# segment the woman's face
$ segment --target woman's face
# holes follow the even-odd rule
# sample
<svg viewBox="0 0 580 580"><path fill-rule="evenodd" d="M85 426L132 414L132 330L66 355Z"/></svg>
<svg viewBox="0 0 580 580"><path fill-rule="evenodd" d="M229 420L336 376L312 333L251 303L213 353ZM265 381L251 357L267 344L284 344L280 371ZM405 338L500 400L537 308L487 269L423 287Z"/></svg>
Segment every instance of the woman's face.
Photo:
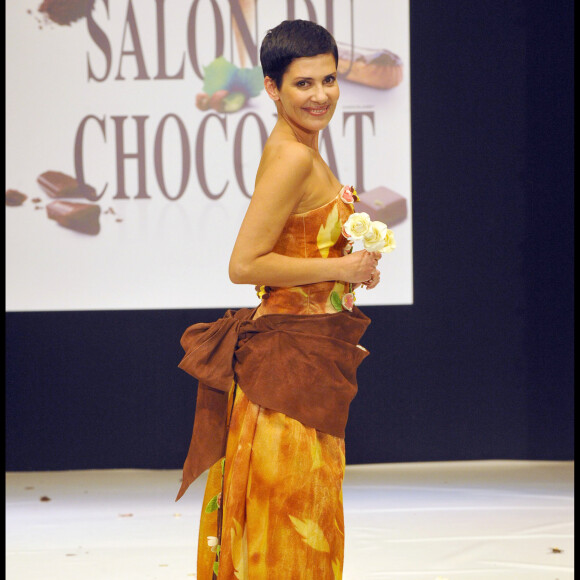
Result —
<svg viewBox="0 0 580 580"><path fill-rule="evenodd" d="M333 54L322 54L312 57L304 57L296 59L291 63L283 76L281 88L271 87L270 96L279 103L279 111L291 124L308 133L317 132L325 128L333 116L340 93L337 80L336 66Z"/></svg>

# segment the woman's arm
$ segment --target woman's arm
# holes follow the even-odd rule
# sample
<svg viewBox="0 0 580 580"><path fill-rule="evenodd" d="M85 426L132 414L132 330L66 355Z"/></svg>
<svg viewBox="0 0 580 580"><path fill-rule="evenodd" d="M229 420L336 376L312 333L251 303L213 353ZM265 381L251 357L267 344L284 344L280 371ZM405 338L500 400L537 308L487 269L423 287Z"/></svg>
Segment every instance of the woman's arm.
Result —
<svg viewBox="0 0 580 580"><path fill-rule="evenodd" d="M294 286L331 280L342 280L348 282L361 282L369 279L381 254L361 251L339 258L299 258L286 256L272 252L288 218L299 202L312 172L313 160L311 150L299 143L285 143L283 148L277 147L269 152L261 171L259 170L254 193L241 227L230 259L229 270L230 279L237 284L260 284L282 287Z"/></svg>

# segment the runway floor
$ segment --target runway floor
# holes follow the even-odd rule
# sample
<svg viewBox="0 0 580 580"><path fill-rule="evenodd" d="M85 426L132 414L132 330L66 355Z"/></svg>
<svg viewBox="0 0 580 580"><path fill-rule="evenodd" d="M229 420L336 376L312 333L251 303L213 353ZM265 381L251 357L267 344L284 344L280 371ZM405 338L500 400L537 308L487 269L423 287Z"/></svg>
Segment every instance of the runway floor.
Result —
<svg viewBox="0 0 580 580"><path fill-rule="evenodd" d="M573 462L530 461L468 461L347 466L344 484L346 542L343 580L570 580L574 577L573 518ZM6 579L11 580L184 580L195 578L196 544L205 475L195 482L181 501L174 503L181 475L179 470L101 470L54 472L10 472L6 474ZM313 580L305 573L304 580Z"/></svg>

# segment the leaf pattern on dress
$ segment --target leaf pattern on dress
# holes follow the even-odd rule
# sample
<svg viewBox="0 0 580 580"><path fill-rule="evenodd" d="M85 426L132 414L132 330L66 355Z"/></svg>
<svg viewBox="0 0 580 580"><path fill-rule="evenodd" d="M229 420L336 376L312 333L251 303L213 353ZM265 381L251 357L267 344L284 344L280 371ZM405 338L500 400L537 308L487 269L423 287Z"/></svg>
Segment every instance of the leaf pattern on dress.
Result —
<svg viewBox="0 0 580 580"><path fill-rule="evenodd" d="M301 520L290 515L289 516L296 531L303 537L303 541L308 545L315 550L323 552L328 552L331 550L328 542L324 535L324 532L316 522L310 519Z"/></svg>
<svg viewBox="0 0 580 580"><path fill-rule="evenodd" d="M342 573L340 560L337 558L333 560L331 564L335 580L341 580L342 578Z"/></svg>
<svg viewBox="0 0 580 580"><path fill-rule="evenodd" d="M219 506L218 505L218 495L215 495L207 504L205 509L205 513L211 513L217 510Z"/></svg>
<svg viewBox="0 0 580 580"><path fill-rule="evenodd" d="M303 298L308 298L308 294L304 291L304 289L298 286L296 287L289 287L288 290L290 292L298 294Z"/></svg>
<svg viewBox="0 0 580 580"><path fill-rule="evenodd" d="M322 467L323 466L322 453L322 447L317 437L313 442L311 446L311 452L312 464L310 470L311 472Z"/></svg>
<svg viewBox="0 0 580 580"><path fill-rule="evenodd" d="M342 297L344 293L345 289L345 285L343 282L337 281L332 288L328 296L326 307L326 312L337 311L343 311L342 302Z"/></svg>
<svg viewBox="0 0 580 580"><path fill-rule="evenodd" d="M320 253L323 258L328 258L330 248L334 246L340 237L342 232L342 224L339 218L338 206L334 205L328 216L325 224L321 225L317 237L317 245Z"/></svg>
<svg viewBox="0 0 580 580"><path fill-rule="evenodd" d="M232 526L230 530L232 553L232 558L234 569L234 573L237 580L247 580L247 574L245 574L244 556L243 549L243 537L244 531L240 523L234 518L232 518Z"/></svg>

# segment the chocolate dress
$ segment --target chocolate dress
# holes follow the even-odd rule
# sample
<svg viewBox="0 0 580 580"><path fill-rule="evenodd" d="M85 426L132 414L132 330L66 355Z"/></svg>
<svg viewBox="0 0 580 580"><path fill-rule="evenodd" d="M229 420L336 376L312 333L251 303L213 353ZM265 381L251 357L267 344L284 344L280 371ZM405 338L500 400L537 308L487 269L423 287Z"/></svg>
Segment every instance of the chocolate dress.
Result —
<svg viewBox="0 0 580 580"><path fill-rule="evenodd" d="M216 323L195 325L188 329L181 340L187 355L179 366L199 379L196 422L179 497L211 460L198 535L197 580L245 580L294 579L339 580L342 576L344 548L344 528L342 486L345 464L344 430L350 402L356 392L356 368L369 352L357 343L370 321L350 301L349 285L339 280L287 288L259 287L260 308L230 311ZM289 216L273 252L295 257L339 257L350 251L341 227L354 210L349 187L343 187L335 199L314 210Z"/></svg>

